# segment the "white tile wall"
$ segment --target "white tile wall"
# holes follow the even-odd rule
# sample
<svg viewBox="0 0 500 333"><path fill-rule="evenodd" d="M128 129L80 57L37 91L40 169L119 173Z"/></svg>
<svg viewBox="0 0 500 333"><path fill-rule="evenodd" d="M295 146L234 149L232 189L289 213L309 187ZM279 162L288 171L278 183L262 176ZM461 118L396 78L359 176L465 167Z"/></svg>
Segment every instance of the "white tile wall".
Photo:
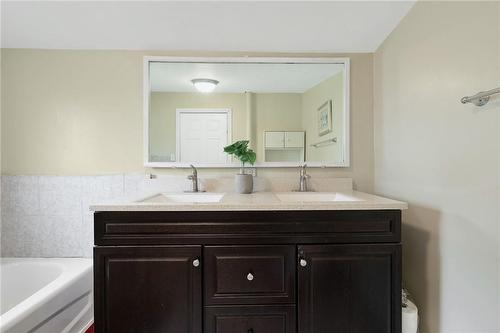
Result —
<svg viewBox="0 0 500 333"><path fill-rule="evenodd" d="M102 176L1 176L1 256L6 257L91 257L93 242L93 216L89 208L89 204L126 195L138 195L145 193L168 191L176 192L189 189L190 183L185 176L174 176L164 175L151 179L142 173ZM255 177L255 191L287 191L297 188L298 178L279 178L267 179ZM312 178L309 185L316 191L348 190L352 188L352 180L344 178ZM215 192L231 192L233 187L233 178L204 178L200 177L200 187L205 190Z"/></svg>
<svg viewBox="0 0 500 333"><path fill-rule="evenodd" d="M11 256L18 257L91 257L92 253L93 236L92 213L88 210L89 203L124 195L124 175L105 176L2 176L1 183L1 255L5 257Z"/></svg>
<svg viewBox="0 0 500 333"><path fill-rule="evenodd" d="M1 184L2 198L1 206L2 214L23 214L34 215L38 214L40 210L39 199L39 177L34 176L12 177L3 175Z"/></svg>

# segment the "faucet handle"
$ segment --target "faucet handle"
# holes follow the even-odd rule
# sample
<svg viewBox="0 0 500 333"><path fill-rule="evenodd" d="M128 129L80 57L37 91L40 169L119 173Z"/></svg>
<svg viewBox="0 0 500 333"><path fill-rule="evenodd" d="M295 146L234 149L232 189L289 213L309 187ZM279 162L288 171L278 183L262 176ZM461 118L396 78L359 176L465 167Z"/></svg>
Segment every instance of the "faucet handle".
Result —
<svg viewBox="0 0 500 333"><path fill-rule="evenodd" d="M307 164L303 164L301 167L300 171L300 175L303 177L308 177L307 173L306 175L306 170Z"/></svg>
<svg viewBox="0 0 500 333"><path fill-rule="evenodd" d="M191 169L192 167L193 175L196 175L197 174L197 170L193 164L190 164Z"/></svg>

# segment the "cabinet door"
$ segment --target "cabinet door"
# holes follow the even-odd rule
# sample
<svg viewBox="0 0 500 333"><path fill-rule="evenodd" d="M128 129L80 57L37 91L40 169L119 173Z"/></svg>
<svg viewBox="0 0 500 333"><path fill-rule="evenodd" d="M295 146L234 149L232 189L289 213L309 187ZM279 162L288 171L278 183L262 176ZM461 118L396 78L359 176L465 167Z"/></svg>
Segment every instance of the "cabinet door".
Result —
<svg viewBox="0 0 500 333"><path fill-rule="evenodd" d="M284 148L284 132L265 132L265 148Z"/></svg>
<svg viewBox="0 0 500 333"><path fill-rule="evenodd" d="M401 333L401 254L400 245L379 245L323 245L299 246L298 285L298 321L299 333Z"/></svg>
<svg viewBox="0 0 500 333"><path fill-rule="evenodd" d="M166 333L201 333L202 320L201 313L202 309L201 280L201 247L197 246L129 247L96 247L94 251L95 315L95 325L96 333L155 333L159 332Z"/></svg>
<svg viewBox="0 0 500 333"><path fill-rule="evenodd" d="M285 147L290 148L303 148L304 146L304 132L300 131L295 131L297 132L285 132Z"/></svg>

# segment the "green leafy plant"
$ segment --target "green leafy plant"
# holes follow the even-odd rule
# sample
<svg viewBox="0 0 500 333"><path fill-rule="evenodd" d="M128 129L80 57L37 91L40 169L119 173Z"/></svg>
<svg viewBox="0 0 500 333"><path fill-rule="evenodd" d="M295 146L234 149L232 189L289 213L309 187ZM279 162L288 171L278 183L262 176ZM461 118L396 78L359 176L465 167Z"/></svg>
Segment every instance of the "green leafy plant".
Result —
<svg viewBox="0 0 500 333"><path fill-rule="evenodd" d="M230 155L234 155L242 164L240 173L244 174L245 163L254 164L256 160L256 153L252 149L248 148L249 140L241 140L225 147L224 148L224 152Z"/></svg>

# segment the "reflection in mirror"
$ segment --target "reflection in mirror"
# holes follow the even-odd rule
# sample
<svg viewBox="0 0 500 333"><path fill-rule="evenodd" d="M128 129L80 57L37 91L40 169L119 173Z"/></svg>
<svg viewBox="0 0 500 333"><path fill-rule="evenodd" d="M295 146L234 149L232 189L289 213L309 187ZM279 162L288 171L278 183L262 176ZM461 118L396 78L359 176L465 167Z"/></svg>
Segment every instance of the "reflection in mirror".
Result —
<svg viewBox="0 0 500 333"><path fill-rule="evenodd" d="M348 120L347 103L348 63L346 59L287 62L235 62L205 59L201 61L177 61L146 61L149 67L148 116L148 151L147 162L160 166L184 166L191 163L201 166L230 166L235 164L223 151L223 147L238 140L250 140L250 146L257 154L257 166L292 166L306 162L310 165L348 166L346 131Z"/></svg>

